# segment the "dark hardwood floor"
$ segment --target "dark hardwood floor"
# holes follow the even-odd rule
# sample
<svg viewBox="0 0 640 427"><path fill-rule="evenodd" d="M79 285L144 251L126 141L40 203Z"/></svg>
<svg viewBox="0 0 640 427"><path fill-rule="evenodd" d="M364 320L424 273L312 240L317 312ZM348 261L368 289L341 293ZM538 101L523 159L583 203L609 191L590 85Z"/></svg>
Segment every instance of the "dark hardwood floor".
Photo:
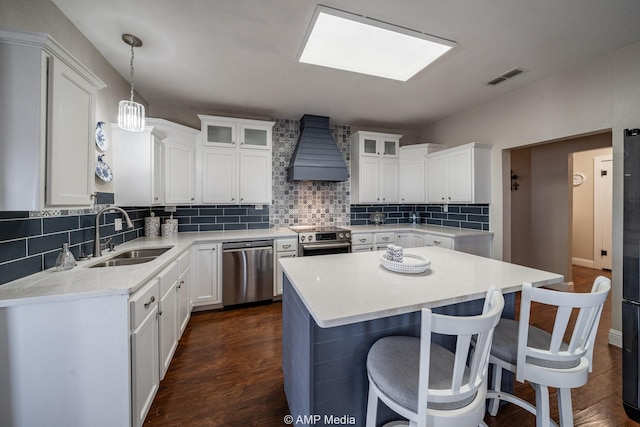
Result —
<svg viewBox="0 0 640 427"><path fill-rule="evenodd" d="M226 311L214 311L194 313L181 340L177 351L145 422L145 426L286 426L282 419L289 412L283 389L283 378L281 366L281 303ZM572 392L575 426L640 426L626 417L621 402L621 349L607 344L608 332L611 325L611 302L608 298L599 327L594 354L594 368L587 385ZM490 426L535 426L535 416L511 404L502 407L497 417L486 416L485 421ZM588 292L596 276L606 272L574 266L573 273L576 292ZM548 329L553 321L552 315L536 306L536 325ZM516 394L533 402L533 390L529 385L516 383ZM554 390L552 397L552 417L557 420L557 409Z"/></svg>

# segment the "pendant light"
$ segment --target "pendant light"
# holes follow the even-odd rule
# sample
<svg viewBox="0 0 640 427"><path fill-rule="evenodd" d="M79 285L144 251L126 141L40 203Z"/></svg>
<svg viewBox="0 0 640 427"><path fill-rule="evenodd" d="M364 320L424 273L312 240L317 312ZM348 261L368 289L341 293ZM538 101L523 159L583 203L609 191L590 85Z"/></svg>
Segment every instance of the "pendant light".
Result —
<svg viewBox="0 0 640 427"><path fill-rule="evenodd" d="M140 47L143 43L138 37L128 34L122 34L122 40L131 47L130 77L131 93L130 100L123 100L119 102L118 113L118 126L123 129L128 131L139 132L144 130L145 126L145 109L143 105L133 101L134 95L134 86L133 82L134 68L133 64L134 58L134 47Z"/></svg>

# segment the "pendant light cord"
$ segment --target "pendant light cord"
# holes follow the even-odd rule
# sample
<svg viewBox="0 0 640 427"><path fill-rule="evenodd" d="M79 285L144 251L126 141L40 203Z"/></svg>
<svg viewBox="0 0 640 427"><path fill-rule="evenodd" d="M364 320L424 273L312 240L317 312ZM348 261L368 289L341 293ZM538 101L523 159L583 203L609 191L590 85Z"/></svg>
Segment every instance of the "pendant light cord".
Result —
<svg viewBox="0 0 640 427"><path fill-rule="evenodd" d="M131 54L130 71L130 75L131 95L131 100L133 103L134 95L134 83L133 79L134 73L134 47L132 43L131 46Z"/></svg>

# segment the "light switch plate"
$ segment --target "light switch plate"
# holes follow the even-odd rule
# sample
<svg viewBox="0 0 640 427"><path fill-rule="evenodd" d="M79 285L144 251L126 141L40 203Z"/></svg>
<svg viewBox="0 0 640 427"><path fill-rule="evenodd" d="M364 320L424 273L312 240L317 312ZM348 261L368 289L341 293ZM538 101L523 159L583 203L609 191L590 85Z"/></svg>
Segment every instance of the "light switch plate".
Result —
<svg viewBox="0 0 640 427"><path fill-rule="evenodd" d="M115 231L119 231L122 230L122 218L115 218L114 223L114 227Z"/></svg>

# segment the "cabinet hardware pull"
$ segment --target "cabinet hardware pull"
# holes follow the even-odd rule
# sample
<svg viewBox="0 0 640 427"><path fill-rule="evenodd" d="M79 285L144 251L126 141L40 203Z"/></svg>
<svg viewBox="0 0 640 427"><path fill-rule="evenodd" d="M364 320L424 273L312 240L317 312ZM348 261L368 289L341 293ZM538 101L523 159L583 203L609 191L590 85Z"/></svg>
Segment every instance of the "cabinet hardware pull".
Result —
<svg viewBox="0 0 640 427"><path fill-rule="evenodd" d="M196 199L193 197L189 200L193 201Z"/></svg>
<svg viewBox="0 0 640 427"><path fill-rule="evenodd" d="M291 247L291 246L290 244L286 244L282 246L284 247L282 248L287 249Z"/></svg>
<svg viewBox="0 0 640 427"><path fill-rule="evenodd" d="M162 310L158 311L157 316L160 316L164 313L161 311Z"/></svg>
<svg viewBox="0 0 640 427"><path fill-rule="evenodd" d="M388 237L383 237L382 239L386 241L390 238Z"/></svg>
<svg viewBox="0 0 640 427"><path fill-rule="evenodd" d="M144 308L146 309L147 308L154 302L155 302L155 296L151 296L151 297L148 302L144 304Z"/></svg>
<svg viewBox="0 0 640 427"><path fill-rule="evenodd" d="M360 238L359 241L362 242L366 242L366 238Z"/></svg>
<svg viewBox="0 0 640 427"><path fill-rule="evenodd" d="M434 240L435 245L439 245L443 242L441 241Z"/></svg>

